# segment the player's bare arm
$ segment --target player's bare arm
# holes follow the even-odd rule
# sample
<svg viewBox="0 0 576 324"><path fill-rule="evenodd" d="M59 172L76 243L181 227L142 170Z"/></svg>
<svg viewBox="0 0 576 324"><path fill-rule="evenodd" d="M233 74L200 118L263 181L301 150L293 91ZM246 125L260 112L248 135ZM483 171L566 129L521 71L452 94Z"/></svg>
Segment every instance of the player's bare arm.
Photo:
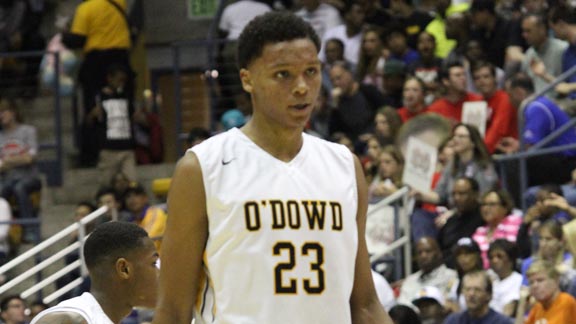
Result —
<svg viewBox="0 0 576 324"><path fill-rule="evenodd" d="M76 313L66 312L55 312L57 313L48 314L44 316L35 323L37 324L87 324L87 321L80 315Z"/></svg>
<svg viewBox="0 0 576 324"><path fill-rule="evenodd" d="M168 197L169 215L163 241L162 254L162 265L160 273L160 280L159 297L153 324L188 324L192 321L193 310L196 300L196 294L199 285L198 281L202 268L202 258L208 234L208 223L206 211L206 200L200 165L195 154L190 151L177 163Z"/></svg>
<svg viewBox="0 0 576 324"><path fill-rule="evenodd" d="M357 216L358 238L358 248L355 267L355 274L353 290L350 302L352 315L352 322L355 324L392 324L392 321L378 300L374 286L370 267L368 253L365 240L365 230L367 207L367 187L361 165L357 157L354 158L358 193L358 212Z"/></svg>

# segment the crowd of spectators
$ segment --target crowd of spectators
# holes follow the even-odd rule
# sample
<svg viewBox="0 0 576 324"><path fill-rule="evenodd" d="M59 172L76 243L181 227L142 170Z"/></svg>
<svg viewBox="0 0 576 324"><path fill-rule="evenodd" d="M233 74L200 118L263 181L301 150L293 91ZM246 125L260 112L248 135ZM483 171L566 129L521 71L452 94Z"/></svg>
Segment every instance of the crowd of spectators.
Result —
<svg viewBox="0 0 576 324"><path fill-rule="evenodd" d="M411 323L417 320L427 323L523 323L554 322L552 313L574 311L573 272L572 252L566 243L572 234L564 234L563 227L572 221L574 198L572 172L576 167L573 151L569 150L528 159L528 182L531 187L527 193L518 193L498 167L495 156L517 153L533 146L568 123L573 113L574 80L569 78L538 98L532 96L574 65L574 47L576 43L576 10L566 1L506 1L484 0L458 1L438 0L429 5L411 0L368 1L304 1L289 9L313 25L322 40L319 58L322 63L323 88L306 132L345 145L361 158L369 187L369 203L376 203L401 188L408 137L418 137L439 148L432 188L427 191L411 190L416 203L411 219L411 239L415 244L416 272L393 284L397 304L389 313ZM473 125L463 122L463 107L469 102L486 102L486 119ZM557 147L576 143L576 131L572 127L542 147ZM560 310L549 311L559 295L563 301ZM519 109L527 97L526 107L521 115L521 134L518 127ZM502 164L507 173L517 173L517 165ZM250 119L250 112L242 108L245 119ZM225 110L240 106L232 102ZM527 210L517 208L524 202ZM540 291L546 279L549 285Z"/></svg>
<svg viewBox="0 0 576 324"><path fill-rule="evenodd" d="M411 219L416 272L390 284L374 272L380 299L397 323L542 323L569 323L576 314L576 269L570 242L574 235L567 228L576 216L574 181L576 150L572 149L528 159L528 184L533 187L524 195L502 185L508 181L498 170L494 157L523 151L567 125L575 111L576 77L569 78L541 96L532 96L576 64L576 9L564 0L499 1L489 0L415 2L410 0L372 1L332 1L304 0L289 9L312 25L322 40L319 58L322 62L323 88L306 132L342 144L361 157L369 188L370 203L376 203L401 188L407 138L418 137L439 148L433 184L429 191L411 190L416 203ZM164 209L150 205L146 188L134 183L134 118L132 72L125 58L129 44L124 23L117 19L119 49L95 46L112 43L91 35L82 20L81 9L70 33L63 35L65 44L83 46L90 64L106 57L106 68L98 68L99 80L80 80L85 92L85 126L101 129L99 164L109 180L114 170L121 169L112 182L98 192L96 201L79 203L76 217L83 217L97 205L107 205L114 211L108 217L140 224L153 239L162 236L167 216ZM236 69L230 67L238 35L250 17L278 8L266 1L240 0L225 8L220 24L221 35L229 40L218 55L221 77L218 83L222 99L216 113L223 130L242 126L250 117L250 107L241 91ZM467 102L486 102L487 110L483 129L463 122L463 108ZM557 147L576 143L576 131L572 127L543 147ZM117 127L105 115L120 105L125 123ZM208 137L210 133L196 128L190 134L190 145ZM72 274L57 284L63 286L80 274ZM0 317L7 321L8 314L2 301ZM519 134L518 112L523 102L522 123ZM521 202L527 202L527 210L519 209ZM515 173L513 164L503 165ZM79 257L71 255L67 263ZM18 298L5 303L19 303Z"/></svg>

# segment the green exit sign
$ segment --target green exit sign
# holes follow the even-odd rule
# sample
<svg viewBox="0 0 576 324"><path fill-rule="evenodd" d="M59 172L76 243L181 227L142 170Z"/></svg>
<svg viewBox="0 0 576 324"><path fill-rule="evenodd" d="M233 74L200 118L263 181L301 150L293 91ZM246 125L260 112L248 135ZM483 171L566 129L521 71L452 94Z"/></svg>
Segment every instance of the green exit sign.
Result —
<svg viewBox="0 0 576 324"><path fill-rule="evenodd" d="M188 18L207 17L213 17L216 13L218 5L218 0L188 0Z"/></svg>

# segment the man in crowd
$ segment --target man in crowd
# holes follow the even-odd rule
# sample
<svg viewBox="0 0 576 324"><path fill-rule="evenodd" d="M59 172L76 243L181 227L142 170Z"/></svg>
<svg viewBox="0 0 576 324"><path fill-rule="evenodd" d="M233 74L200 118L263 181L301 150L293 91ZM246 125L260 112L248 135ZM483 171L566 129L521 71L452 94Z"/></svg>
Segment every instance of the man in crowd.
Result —
<svg viewBox="0 0 576 324"><path fill-rule="evenodd" d="M522 62L523 52L520 28L517 22L508 20L501 17L496 13L496 6L494 0L473 0L470 9L473 26L475 27L471 34L471 38L480 41L489 62L500 68L505 69L506 65Z"/></svg>
<svg viewBox="0 0 576 324"><path fill-rule="evenodd" d="M534 84L535 91L539 92L552 80L562 73L562 61L559 59L566 49L568 44L564 41L554 38L549 35L549 29L547 21L545 17L539 14L528 14L522 18L522 36L530 47L526 50L522 65L521 71L529 75Z"/></svg>
<svg viewBox="0 0 576 324"><path fill-rule="evenodd" d="M359 3L351 2L347 4L343 14L344 24L328 29L323 36L322 41L322 48L319 57L324 63L326 60L325 54L326 42L330 39L335 38L341 40L344 44L344 58L348 61L355 65L358 64L360 47L361 47L362 35L362 30L365 20L365 10Z"/></svg>
<svg viewBox="0 0 576 324"><path fill-rule="evenodd" d="M156 248L160 253L161 241L166 226L167 216L163 209L149 204L149 198L147 193L143 186L139 184L134 184L127 189L125 198L126 208L129 211L130 215L128 219L120 219L123 220L133 222L143 228L155 242Z"/></svg>
<svg viewBox="0 0 576 324"><path fill-rule="evenodd" d="M336 103L336 109L333 114L330 129L330 133L339 132L343 132L349 136L355 141L359 135L370 132L373 126L375 113L378 108L385 104L385 98L374 86L361 84L355 80L348 64L341 62L336 62L330 71L330 77L334 87L332 91L332 98Z"/></svg>
<svg viewBox="0 0 576 324"><path fill-rule="evenodd" d="M447 315L447 311L445 308L445 300L444 293L439 289L433 286L426 286L418 293L418 297L411 302L418 307L420 318L424 324L440 324L444 323L444 320Z"/></svg>
<svg viewBox="0 0 576 324"><path fill-rule="evenodd" d="M25 301L20 297L16 295L12 295L4 298L0 303L0 318L2 324L24 324L26 321L26 317L25 313L26 307Z"/></svg>
<svg viewBox="0 0 576 324"><path fill-rule="evenodd" d="M431 104L428 110L430 112L436 113L449 119L454 123L461 122L462 110L464 102L482 100L482 97L476 94L467 92L466 72L464 66L458 62L453 62L441 70L440 78L446 90L446 93L444 97L437 100Z"/></svg>
<svg viewBox="0 0 576 324"><path fill-rule="evenodd" d="M524 131L521 135L526 146L532 146L543 140L569 122L569 116L555 103L543 96L541 96L528 103L524 110ZM572 149L557 153L537 156L528 159L528 169L529 185L533 186L545 183L567 183L571 178L571 171L576 168L576 150ZM524 75L517 75L511 81L508 91L512 105L519 109L522 102L534 93L534 86L531 79ZM570 128L543 147L550 147L561 146L571 144L576 144L576 132L574 128ZM511 153L521 150L518 141L512 138L504 138L497 147L502 152ZM545 169L548 172L540 172Z"/></svg>
<svg viewBox="0 0 576 324"><path fill-rule="evenodd" d="M129 76L124 90L131 103L134 96L134 74L131 67L129 53L131 45L130 32L126 16L126 0L94 0L82 2L76 10L70 32L63 35L63 43L70 49L83 48L84 58L78 74L79 82L82 88L84 112L86 114L95 106L97 95L106 83L106 73L109 66L114 64L121 66L127 71ZM81 143L80 162L85 165L91 165L94 161L90 142Z"/></svg>
<svg viewBox="0 0 576 324"><path fill-rule="evenodd" d="M410 275L403 281L397 303L407 305L412 305L412 301L418 298L422 289L430 286L438 288L443 294L447 294L451 286L457 280L457 273L453 270L446 267L443 263L442 253L436 240L431 237L424 237L416 242L416 260L420 270L415 273Z"/></svg>
<svg viewBox="0 0 576 324"><path fill-rule="evenodd" d="M440 228L438 235L438 241L446 262L447 266L454 266L455 262L452 249L456 244L460 238L473 236L472 235L478 227L484 224L480 211L479 196L479 186L477 181L472 178L464 177L460 177L455 183L451 193L454 201L454 209L446 212L438 216L435 222Z"/></svg>
<svg viewBox="0 0 576 324"><path fill-rule="evenodd" d="M446 319L445 324L475 323L480 324L513 324L510 318L498 313L489 307L492 296L492 285L491 280L485 271L473 271L463 276L462 291L465 298L467 309L461 312L452 314Z"/></svg>
<svg viewBox="0 0 576 324"><path fill-rule="evenodd" d="M472 70L474 81L476 87L487 103L488 117L484 139L486 145L490 153L494 153L498 142L503 138L508 137L517 138L517 112L510 103L508 95L505 91L498 89L496 77L496 70L495 66L487 62L480 62L472 66Z"/></svg>

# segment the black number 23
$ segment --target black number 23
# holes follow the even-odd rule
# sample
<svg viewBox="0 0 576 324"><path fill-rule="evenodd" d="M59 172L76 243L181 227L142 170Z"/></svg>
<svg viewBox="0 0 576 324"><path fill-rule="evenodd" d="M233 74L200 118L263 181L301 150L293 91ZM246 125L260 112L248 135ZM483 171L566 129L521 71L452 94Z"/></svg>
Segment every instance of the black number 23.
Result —
<svg viewBox="0 0 576 324"><path fill-rule="evenodd" d="M292 270L296 264L296 253L294 245L290 242L278 242L273 248L273 254L276 256L282 255L284 250L288 255L288 261L279 263L274 269L275 281L275 291L279 294L297 294L297 279L290 279L286 282L283 281L283 272ZM324 262L323 250L322 246L318 243L307 242L302 246L301 253L303 256L307 256L311 253L315 253L316 258L315 262L310 263L310 270L317 273L317 285L313 286L310 279L303 279L303 286L305 291L310 294L321 294L325 288L325 284L324 271L322 267Z"/></svg>

